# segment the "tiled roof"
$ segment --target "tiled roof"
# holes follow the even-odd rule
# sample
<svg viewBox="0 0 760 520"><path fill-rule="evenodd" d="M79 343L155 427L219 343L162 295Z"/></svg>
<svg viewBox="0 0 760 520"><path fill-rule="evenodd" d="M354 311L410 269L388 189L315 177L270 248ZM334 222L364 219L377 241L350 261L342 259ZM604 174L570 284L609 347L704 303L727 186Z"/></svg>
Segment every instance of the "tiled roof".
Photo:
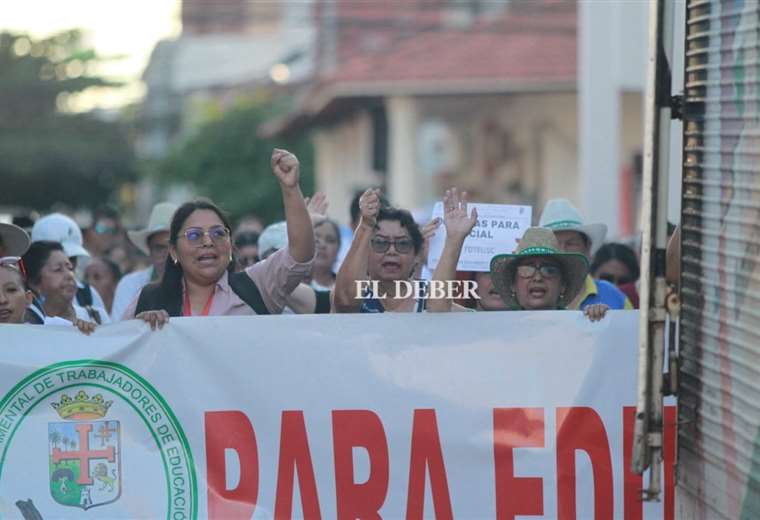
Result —
<svg viewBox="0 0 760 520"><path fill-rule="evenodd" d="M425 12L423 17L396 8L392 0L364 4L346 0L344 4L350 8L339 13L336 64L333 70L320 72L297 109L287 117L271 124L262 133L269 134L291 130L305 124L314 117L336 109L336 103L349 98L381 96L397 93L416 95L443 93L474 94L575 88L577 62L576 27L576 3L570 0L513 0L512 6L499 16L462 29L445 23L438 13L436 18Z"/></svg>
<svg viewBox="0 0 760 520"><path fill-rule="evenodd" d="M323 79L329 83L383 81L431 81L436 82L457 81L499 80L530 83L574 80L576 76L576 11L574 2L555 3L538 0L526 8L509 9L497 18L462 29L450 27L440 23L430 24L417 17L411 25L419 30L414 32L394 30L392 21L386 34L370 31L369 44L362 45L361 37L354 37L350 42L352 49L340 49L341 62L333 73ZM338 46L347 42L339 40Z"/></svg>

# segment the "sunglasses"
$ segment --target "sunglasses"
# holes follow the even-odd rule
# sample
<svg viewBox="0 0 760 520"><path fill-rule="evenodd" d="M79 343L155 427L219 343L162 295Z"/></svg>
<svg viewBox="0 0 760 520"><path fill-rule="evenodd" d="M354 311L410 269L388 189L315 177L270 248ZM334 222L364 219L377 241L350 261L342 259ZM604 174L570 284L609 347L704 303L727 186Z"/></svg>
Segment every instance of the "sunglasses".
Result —
<svg viewBox="0 0 760 520"><path fill-rule="evenodd" d="M249 266L253 265L259 261L259 258L257 254L256 256L240 256L236 258L240 267L245 268L249 267Z"/></svg>
<svg viewBox="0 0 760 520"><path fill-rule="evenodd" d="M186 240L192 244L200 244L204 236L208 236L214 243L222 242L230 237L230 230L223 226L212 226L206 231L199 227L192 227L188 228L181 233L182 237L186 238Z"/></svg>
<svg viewBox="0 0 760 520"><path fill-rule="evenodd" d="M6 257L0 257L0 267L9 268L18 271L26 280L26 273L21 257L13 256L8 256Z"/></svg>
<svg viewBox="0 0 760 520"><path fill-rule="evenodd" d="M516 272L522 278L531 278L535 276L536 272L541 272L542 277L550 279L560 277L561 271L558 266L550 264L524 264L518 266Z"/></svg>
<svg viewBox="0 0 760 520"><path fill-rule="evenodd" d="M118 234L118 229L115 227L108 226L102 223L97 223L94 229L97 234L109 234L114 235Z"/></svg>
<svg viewBox="0 0 760 520"><path fill-rule="evenodd" d="M396 240L390 240L378 237L371 238L370 244L372 249L375 253L385 253L389 250L391 245L393 245L396 252L400 254L405 254L410 252L413 250L414 244L412 240L408 238L403 238Z"/></svg>

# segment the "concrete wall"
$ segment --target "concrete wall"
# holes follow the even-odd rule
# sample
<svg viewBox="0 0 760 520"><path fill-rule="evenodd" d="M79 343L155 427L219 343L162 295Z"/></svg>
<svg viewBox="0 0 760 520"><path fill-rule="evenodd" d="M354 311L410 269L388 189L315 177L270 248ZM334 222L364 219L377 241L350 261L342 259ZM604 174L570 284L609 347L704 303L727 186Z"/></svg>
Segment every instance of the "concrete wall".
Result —
<svg viewBox="0 0 760 520"><path fill-rule="evenodd" d="M392 203L426 215L447 187L456 186L469 192L473 201L532 205L537 219L546 199L565 196L578 204L577 108L576 95L571 93L538 93L477 96L392 97L385 100L389 134L387 193ZM331 215L342 222L347 219L347 207L355 189L383 183L382 177L371 169L372 147L372 126L367 112L360 111L336 125L319 128L315 134L317 187L328 194L331 206ZM426 154L430 152L423 127L431 122L446 129L447 138L437 144L456 148L455 162L440 161L444 168L433 172ZM452 150L438 150L442 155Z"/></svg>
<svg viewBox="0 0 760 520"><path fill-rule="evenodd" d="M620 227L620 170L630 159L627 153L630 142L623 142L630 138L629 122L624 119L631 116L629 108L623 106L623 92L643 93L646 80L648 2L579 2L578 78L579 104L579 208L588 221L608 223L608 237L617 237Z"/></svg>
<svg viewBox="0 0 760 520"><path fill-rule="evenodd" d="M316 181L317 189L326 193L330 204L328 212L331 217L344 224L349 224L349 206L355 191L373 185L380 185L383 179L371 169L372 147L372 131L370 118L367 112L361 111L338 124L319 128L314 134Z"/></svg>
<svg viewBox="0 0 760 520"><path fill-rule="evenodd" d="M524 204L532 205L537 216L547 198L561 196L577 200L577 114L576 95L572 93L538 93L534 94L508 94L483 96L419 98L418 117L421 125L430 120L445 122L457 137L460 160L459 167L453 171L443 171L433 177L428 184L428 191L419 194L417 202L419 206L429 206L441 197L444 190L451 186L457 186L471 193L470 199L482 202Z"/></svg>
<svg viewBox="0 0 760 520"><path fill-rule="evenodd" d="M389 152L386 185L389 199L398 206L416 210L423 215L429 212L447 187L456 186L471 193L471 200L482 202L524 204L533 205L536 220L548 198L566 197L582 210L589 221L617 222L621 210L620 177L623 167L633 167L633 156L642 149L643 121L641 92L618 92L613 98L615 129L610 135L596 135L610 148L597 152L609 158L611 168L595 175L581 173L578 101L576 93L546 93L467 96L392 97L385 100L389 132ZM372 147L372 129L369 115L362 110L341 122L318 130L315 137L317 160L317 186L328 194L333 209L330 213L341 221L347 218L346 208L355 189L382 184L383 178L371 169ZM431 122L449 137L440 141L443 146L454 146L452 167L431 171L431 162L424 157L430 152L424 130ZM589 199L583 189L591 189L592 200L603 200L613 215L584 208ZM638 223L639 200L637 192L630 194L628 222ZM447 164L444 160L432 164Z"/></svg>

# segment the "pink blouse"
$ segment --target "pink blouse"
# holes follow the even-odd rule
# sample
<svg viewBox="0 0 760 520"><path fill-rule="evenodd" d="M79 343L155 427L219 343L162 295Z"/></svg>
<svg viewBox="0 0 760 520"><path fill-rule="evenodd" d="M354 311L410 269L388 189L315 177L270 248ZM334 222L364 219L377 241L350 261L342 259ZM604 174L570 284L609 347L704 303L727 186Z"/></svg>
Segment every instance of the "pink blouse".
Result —
<svg viewBox="0 0 760 520"><path fill-rule="evenodd" d="M272 314L280 314L285 306L285 299L311 272L313 259L305 263L299 263L292 257L287 247L274 253L264 260L246 268L246 272L256 284L260 292L265 305ZM209 311L209 316L224 316L253 315L257 313L237 295L229 285L228 272L225 272L216 284L213 301ZM125 312L124 319L134 319L139 293Z"/></svg>

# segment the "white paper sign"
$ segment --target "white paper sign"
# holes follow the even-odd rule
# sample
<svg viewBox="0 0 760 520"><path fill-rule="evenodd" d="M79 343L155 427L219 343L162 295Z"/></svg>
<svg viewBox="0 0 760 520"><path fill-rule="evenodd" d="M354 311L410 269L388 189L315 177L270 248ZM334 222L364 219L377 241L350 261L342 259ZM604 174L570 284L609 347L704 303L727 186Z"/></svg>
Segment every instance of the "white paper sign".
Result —
<svg viewBox="0 0 760 520"><path fill-rule="evenodd" d="M512 253L515 249L519 240L527 228L531 226L532 218L532 206L493 204L468 204L468 211L475 207L478 213L478 222L464 243L457 266L457 271L481 271L486 272L490 270L490 261L496 254ZM446 237L446 226L442 224L431 239L428 260L428 267L431 271L435 269L442 253ZM443 219L443 207L442 202L437 202L433 209L432 219L437 217Z"/></svg>

